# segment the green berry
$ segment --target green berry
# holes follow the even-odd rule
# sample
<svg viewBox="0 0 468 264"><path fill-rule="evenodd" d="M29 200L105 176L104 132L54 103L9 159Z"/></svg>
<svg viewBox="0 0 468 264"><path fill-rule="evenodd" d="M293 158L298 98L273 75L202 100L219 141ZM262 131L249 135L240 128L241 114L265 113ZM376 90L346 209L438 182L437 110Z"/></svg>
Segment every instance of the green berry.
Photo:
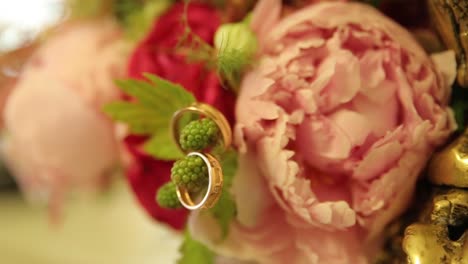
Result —
<svg viewBox="0 0 468 264"><path fill-rule="evenodd" d="M198 192L202 190L208 183L208 169L206 165L203 161L199 156L188 156L176 162L175 163L171 170L171 178L174 183L178 186L185 187L191 192Z"/></svg>
<svg viewBox="0 0 468 264"><path fill-rule="evenodd" d="M172 182L168 182L159 188L159 189L156 196L156 200L159 205L164 208L168 208L172 209L179 208L182 206L177 196L176 189L176 185Z"/></svg>
<svg viewBox="0 0 468 264"><path fill-rule="evenodd" d="M197 120L193 121L183 128L180 135L180 143L181 147L185 150L198 151L205 149L215 144L219 137L220 132L218 127L214 121L208 118L204 118Z"/></svg>

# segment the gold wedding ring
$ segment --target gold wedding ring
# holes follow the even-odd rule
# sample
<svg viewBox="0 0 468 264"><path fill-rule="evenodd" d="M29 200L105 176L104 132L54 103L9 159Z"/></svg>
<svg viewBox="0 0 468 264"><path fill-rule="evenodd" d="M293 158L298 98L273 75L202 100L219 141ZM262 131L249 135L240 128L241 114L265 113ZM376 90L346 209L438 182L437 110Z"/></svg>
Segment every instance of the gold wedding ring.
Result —
<svg viewBox="0 0 468 264"><path fill-rule="evenodd" d="M201 201L196 201L190 192L184 186L177 186L176 192L179 200L184 207L190 210L205 209L211 208L216 204L220 197L223 186L223 175L221 166L219 162L215 157L207 153L191 152L186 156L197 156L201 158L208 168L208 186L206 192L200 200ZM219 128L222 138L223 149L226 150L230 147L232 140L232 132L229 124L223 114L213 107L209 105L201 103L195 103L185 108L181 109L174 114L171 121L171 130L172 136L179 149L187 155L187 151L183 150L180 144L181 120L185 114L195 114L212 119Z"/></svg>
<svg viewBox="0 0 468 264"><path fill-rule="evenodd" d="M185 188L178 185L176 190L178 198L183 206L189 210L206 209L212 208L220 198L221 193L223 185L223 176L221 166L216 158L209 154L204 154L196 152L192 152L187 155L190 156L197 156L201 158L208 168L208 173L209 181L207 190L204 196L199 202L195 202L192 198L190 192Z"/></svg>
<svg viewBox="0 0 468 264"><path fill-rule="evenodd" d="M180 121L184 114L194 113L199 115L204 116L213 120L219 128L222 136L223 146L225 150L231 145L232 139L232 132L229 124L224 115L215 108L209 105L201 103L195 103L185 108L181 109L174 114L171 121L171 130L172 136L179 149L184 153L188 153L182 149L179 141L180 131Z"/></svg>

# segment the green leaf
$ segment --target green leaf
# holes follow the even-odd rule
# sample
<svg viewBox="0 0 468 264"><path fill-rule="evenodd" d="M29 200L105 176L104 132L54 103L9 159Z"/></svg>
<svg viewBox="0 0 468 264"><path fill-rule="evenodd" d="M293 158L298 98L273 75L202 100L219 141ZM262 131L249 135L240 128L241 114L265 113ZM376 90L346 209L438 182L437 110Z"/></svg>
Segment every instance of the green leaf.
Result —
<svg viewBox="0 0 468 264"><path fill-rule="evenodd" d="M464 130L467 123L468 103L468 92L466 88L462 88L457 85L454 85L453 90L451 106L454 112L456 121L458 126L458 132L462 132Z"/></svg>
<svg viewBox="0 0 468 264"><path fill-rule="evenodd" d="M157 109L144 107L144 106L139 104L127 102L121 102L119 101L110 103L104 106L104 112L108 114L114 120L126 123L129 127L131 132L137 134L142 134L144 135L151 134L159 130L167 129L168 123L168 119L158 114Z"/></svg>
<svg viewBox="0 0 468 264"><path fill-rule="evenodd" d="M237 155L235 151L230 151L225 153L222 159L221 164L223 171L224 179L223 190L220 198L218 202L210 211L217 220L220 226L222 233L222 239L226 238L229 232L229 226L231 222L235 217L237 213L236 205L233 197L230 192L230 187L231 189L233 179L237 169Z"/></svg>
<svg viewBox="0 0 468 264"><path fill-rule="evenodd" d="M146 153L153 156L163 160L176 160L184 157L183 153L179 150L177 146L173 140L168 129L152 136L150 140L147 141L144 145L144 149Z"/></svg>
<svg viewBox="0 0 468 264"><path fill-rule="evenodd" d="M232 187L232 182L237 171L238 164L237 161L237 152L233 150L230 150L225 153L224 153L221 161L221 165L223 170L224 178L224 186L228 188Z"/></svg>
<svg viewBox="0 0 468 264"><path fill-rule="evenodd" d="M151 82L128 79L130 80L121 80L116 82L120 89L128 95L136 99L134 102L119 101L110 103L104 107L104 112L108 114L112 119L122 122L128 125L131 133L152 136L145 146L145 150L151 155L158 159L171 160L180 157L180 154L168 132L171 119L174 113L180 109L188 106L195 102L195 97L181 86L162 79L156 76L149 74L143 75ZM189 115L183 118L184 121L189 119Z"/></svg>
<svg viewBox="0 0 468 264"><path fill-rule="evenodd" d="M144 76L148 79L160 90L158 95L164 94L171 95L170 100L174 103L180 108L187 106L195 102L195 97L181 86L170 82L155 75L145 73Z"/></svg>
<svg viewBox="0 0 468 264"><path fill-rule="evenodd" d="M457 101L452 105L455 116L455 119L457 123L458 129L458 131L462 131L464 129L465 125L465 114L466 110L468 107L468 103L463 101Z"/></svg>
<svg viewBox="0 0 468 264"><path fill-rule="evenodd" d="M188 231L185 231L184 241L180 249L181 257L178 261L178 264L213 264L214 262L215 254L205 246L191 237Z"/></svg>

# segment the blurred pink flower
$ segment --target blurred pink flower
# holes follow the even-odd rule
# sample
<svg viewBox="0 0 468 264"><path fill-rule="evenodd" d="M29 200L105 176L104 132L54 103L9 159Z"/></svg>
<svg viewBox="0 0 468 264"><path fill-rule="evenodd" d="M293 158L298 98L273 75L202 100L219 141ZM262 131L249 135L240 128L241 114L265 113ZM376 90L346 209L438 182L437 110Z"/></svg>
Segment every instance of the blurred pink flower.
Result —
<svg viewBox="0 0 468 264"><path fill-rule="evenodd" d="M280 1L268 1L269 4L255 10L251 25L260 35L262 58L258 66L245 77L238 100L237 111L236 140L240 153L239 169L232 190L238 206L238 215L227 240L220 243L215 221L205 214L192 214L189 224L194 236L223 254L261 263L328 263L367 263L367 257L377 250L379 236L386 225L406 209L412 196L417 178L435 147L441 145L455 128L451 111L447 105L455 70L453 53L449 52L438 56L434 61L429 58L408 32L369 6L356 3L319 3L298 11L278 21ZM436 67L435 62L444 66L442 72Z"/></svg>
<svg viewBox="0 0 468 264"><path fill-rule="evenodd" d="M7 102L4 115L6 129L8 133L4 150L8 165L12 170L22 189L29 198L44 198L54 205L59 204L64 193L74 187L98 187L102 180L118 165L118 154L113 125L100 110L103 105L118 98L120 93L114 84L114 79L125 76L126 48L121 38L120 28L111 19L69 23L53 34L39 50L35 53L26 66L13 92Z"/></svg>

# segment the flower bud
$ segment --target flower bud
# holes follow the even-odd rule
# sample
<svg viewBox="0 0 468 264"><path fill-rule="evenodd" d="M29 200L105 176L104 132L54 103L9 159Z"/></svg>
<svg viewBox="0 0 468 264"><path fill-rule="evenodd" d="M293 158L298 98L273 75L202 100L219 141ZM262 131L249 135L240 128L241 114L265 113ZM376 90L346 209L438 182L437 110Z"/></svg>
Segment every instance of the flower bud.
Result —
<svg viewBox="0 0 468 264"><path fill-rule="evenodd" d="M239 88L243 73L248 65L250 65L257 48L257 40L256 36L249 26L249 16L244 21L237 23L224 24L216 32L214 40L215 46L218 52L217 55L217 65L218 71L226 83L236 92Z"/></svg>
<svg viewBox="0 0 468 264"><path fill-rule="evenodd" d="M243 21L238 23L231 23L220 26L215 35L214 42L219 55L241 52L243 56L250 57L255 53L257 46L257 41L256 37L254 33L246 22Z"/></svg>

